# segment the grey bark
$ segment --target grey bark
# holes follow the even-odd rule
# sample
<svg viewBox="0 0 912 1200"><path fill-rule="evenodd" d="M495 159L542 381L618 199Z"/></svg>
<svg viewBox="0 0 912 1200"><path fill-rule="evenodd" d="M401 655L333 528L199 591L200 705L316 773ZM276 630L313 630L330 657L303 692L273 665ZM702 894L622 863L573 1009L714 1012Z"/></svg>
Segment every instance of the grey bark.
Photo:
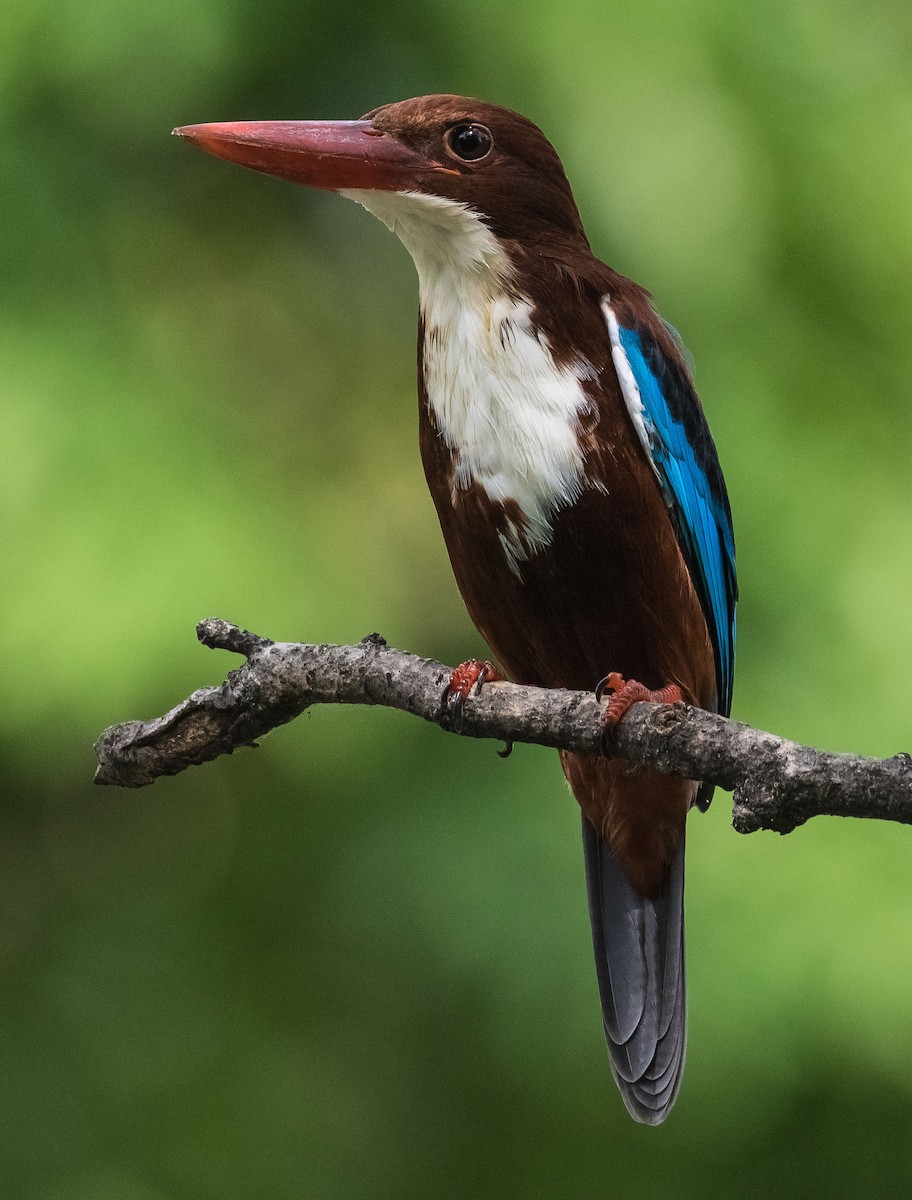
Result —
<svg viewBox="0 0 912 1200"><path fill-rule="evenodd" d="M216 618L199 624L196 635L205 646L241 653L246 661L219 686L198 690L165 715L147 722L133 721L107 728L96 744L96 783L136 788L256 742L257 738L317 704L367 704L399 708L460 735L536 744L588 753L605 753L687 778L708 780L733 793L733 826L742 834L765 828L786 834L815 815L870 817L912 824L912 757L905 753L883 760L816 750L687 705L636 704L607 737L599 724L600 705L592 693L488 683L460 709L443 699L452 668L389 647L376 633L351 646L274 643Z"/></svg>

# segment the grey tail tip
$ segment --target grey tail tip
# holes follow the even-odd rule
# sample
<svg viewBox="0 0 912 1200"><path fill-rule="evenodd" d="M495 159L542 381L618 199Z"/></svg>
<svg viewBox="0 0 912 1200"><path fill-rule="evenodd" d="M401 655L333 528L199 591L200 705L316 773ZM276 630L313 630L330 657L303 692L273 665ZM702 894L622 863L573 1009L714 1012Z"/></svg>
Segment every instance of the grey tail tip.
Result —
<svg viewBox="0 0 912 1200"><path fill-rule="evenodd" d="M641 1125L659 1125L665 1120L674 1104L680 1085L686 1049L686 1001L683 905L684 887L684 844L675 853L662 894L653 899L639 895L630 884L607 843L584 816L583 831L588 897L603 1021L612 1072L629 1115Z"/></svg>

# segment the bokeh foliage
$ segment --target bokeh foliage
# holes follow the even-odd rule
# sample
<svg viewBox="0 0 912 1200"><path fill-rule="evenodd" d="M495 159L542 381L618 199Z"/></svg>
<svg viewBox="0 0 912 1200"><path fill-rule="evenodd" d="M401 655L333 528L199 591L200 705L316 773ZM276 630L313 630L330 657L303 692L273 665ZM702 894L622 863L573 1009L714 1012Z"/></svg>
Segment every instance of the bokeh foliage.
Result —
<svg viewBox="0 0 912 1200"><path fill-rule="evenodd" d="M690 1061L678 1110L660 1132L635 1128L612 1091L596 1012L575 813L552 755L520 748L509 762L394 713L319 711L246 753L135 795L93 790L91 743L103 724L160 711L231 663L194 645L193 622L217 614L274 637L351 641L376 628L399 646L456 661L482 649L461 608L422 481L414 434L414 277L405 252L355 207L204 159L166 135L173 124L263 116L355 116L381 102L430 91L463 91L514 106L538 120L562 152L596 250L649 287L688 343L733 495L743 593L735 715L802 740L879 755L907 748L912 572L912 9L897 0L775 0L751 7L718 0L530 0L524 5L212 0L7 2L0 11L0 383L4 443L0 858L0 1188L10 1200L189 1200L473 1197L907 1195L912 1164L912 889L908 830L819 821L787 839L732 834L724 796L689 828Z"/></svg>

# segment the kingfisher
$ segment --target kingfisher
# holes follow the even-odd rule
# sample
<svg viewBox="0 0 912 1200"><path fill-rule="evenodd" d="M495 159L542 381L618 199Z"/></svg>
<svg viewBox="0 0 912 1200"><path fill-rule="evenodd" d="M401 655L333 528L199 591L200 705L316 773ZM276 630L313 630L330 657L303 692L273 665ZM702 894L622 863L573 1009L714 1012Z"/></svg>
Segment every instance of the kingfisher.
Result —
<svg viewBox="0 0 912 1200"><path fill-rule="evenodd" d="M419 281L418 360L419 440L423 465L456 580L467 610L505 677L525 685L611 692L601 718L608 729L638 700L689 703L727 716L731 705L737 584L731 511L717 454L678 334L658 316L647 291L594 257L560 159L536 124L506 108L456 95L432 95L384 105L353 121L261 121L191 125L174 131L205 151L261 172L342 195L364 207L396 234L413 258ZM671 1110L681 1082L686 1036L684 909L685 822L690 807L707 808L712 787L605 756L560 752L563 771L582 812L585 873L601 1009L612 1071L629 1113L640 1123L659 1125ZM449 688L461 704L492 670L472 659L454 672Z"/></svg>

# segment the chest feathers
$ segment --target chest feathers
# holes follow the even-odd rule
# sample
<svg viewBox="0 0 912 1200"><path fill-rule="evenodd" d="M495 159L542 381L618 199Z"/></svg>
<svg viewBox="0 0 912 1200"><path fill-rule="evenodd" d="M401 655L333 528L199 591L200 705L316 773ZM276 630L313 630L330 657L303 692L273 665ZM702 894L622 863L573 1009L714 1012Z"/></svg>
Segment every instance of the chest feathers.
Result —
<svg viewBox="0 0 912 1200"><path fill-rule="evenodd" d="M576 500L584 484L584 460L578 437L580 418L592 404L581 385L597 374L584 360L570 368L557 366L545 335L532 324L532 305L510 286L510 262L494 235L467 206L428 195L353 190L342 193L360 203L394 231L414 258L419 278L421 313L425 329L423 370L428 401L436 425L455 459L451 490L454 504L460 490L477 484L492 502L510 502L522 515L521 522L511 522L500 540L513 569L550 542L553 513Z"/></svg>

